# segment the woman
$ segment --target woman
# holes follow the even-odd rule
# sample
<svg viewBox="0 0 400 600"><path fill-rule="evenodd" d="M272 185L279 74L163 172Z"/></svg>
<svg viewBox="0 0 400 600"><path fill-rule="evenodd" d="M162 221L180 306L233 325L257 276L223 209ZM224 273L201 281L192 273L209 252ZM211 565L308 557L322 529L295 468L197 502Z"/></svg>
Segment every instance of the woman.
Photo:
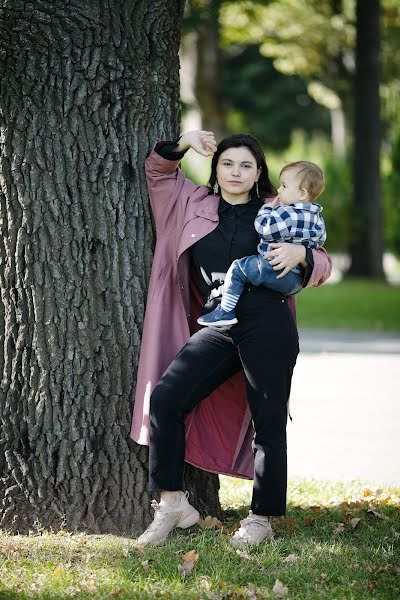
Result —
<svg viewBox="0 0 400 600"><path fill-rule="evenodd" d="M203 329L193 334L201 303L203 312L211 311L219 301L224 275L234 259L256 253L258 236L254 228L254 219L263 200L277 193L269 179L265 158L259 143L251 136L237 135L224 139L217 147L212 132L194 131L183 135L178 143L160 143L145 162L150 198L156 226L157 240L150 284L139 367L132 436L139 443L150 443L150 491L161 491L160 503L153 502L155 519L137 541L137 545L162 544L174 527L186 528L198 521L199 513L188 502L183 483L184 460L207 470L255 479L250 513L231 539L233 545L256 544L273 536L268 517L285 514L286 504L286 432L287 408L292 374L298 352L298 338L294 318L294 300L264 287L247 287L237 304L239 323L228 330ZM281 277L298 264L304 266L304 285L319 285L330 276L331 262L324 249L310 250L295 244L277 244L268 257ZM178 168L179 160L190 147L205 156L213 155L210 187L193 185Z"/></svg>

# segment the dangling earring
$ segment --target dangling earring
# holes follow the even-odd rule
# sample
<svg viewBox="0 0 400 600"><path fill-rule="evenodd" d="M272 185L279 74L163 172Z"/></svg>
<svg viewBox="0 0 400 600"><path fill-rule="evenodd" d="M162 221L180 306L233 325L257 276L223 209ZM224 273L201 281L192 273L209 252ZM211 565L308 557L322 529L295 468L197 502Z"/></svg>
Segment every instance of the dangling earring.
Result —
<svg viewBox="0 0 400 600"><path fill-rule="evenodd" d="M213 187L213 191L216 196L219 192L219 186L217 181L216 181Z"/></svg>
<svg viewBox="0 0 400 600"><path fill-rule="evenodd" d="M260 198L259 194L258 181L255 182L256 190L256 196L258 200Z"/></svg>

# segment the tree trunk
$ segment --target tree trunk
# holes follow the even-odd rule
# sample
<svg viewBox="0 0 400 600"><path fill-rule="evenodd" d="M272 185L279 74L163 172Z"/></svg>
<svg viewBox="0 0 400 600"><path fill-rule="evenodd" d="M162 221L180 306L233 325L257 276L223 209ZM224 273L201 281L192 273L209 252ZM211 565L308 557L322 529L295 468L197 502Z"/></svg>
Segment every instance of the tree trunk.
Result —
<svg viewBox="0 0 400 600"><path fill-rule="evenodd" d="M352 265L349 272L350 276L384 279L383 264L383 207L380 180L380 144L381 140L379 84L380 74L379 62L380 46L380 0L357 0L357 18L356 66L355 87L355 135L354 158L354 205L351 217L353 221L353 238L350 245Z"/></svg>
<svg viewBox="0 0 400 600"><path fill-rule="evenodd" d="M128 439L147 283L152 259L153 237L143 166L146 155L157 138L175 138L179 120L179 35L184 1L138 0L37 1L33 3L9 0L1 8L0 49L1 98L0 103L1 234L0 243L0 367L2 375L0 391L0 527L23 533L36 526L85 530L89 532L135 533L149 521L147 483L147 450ZM211 480L210 506L215 505L215 475L200 475L203 487Z"/></svg>
<svg viewBox="0 0 400 600"><path fill-rule="evenodd" d="M200 22L197 28L197 64L195 80L195 92L199 105L204 129L213 131L218 141L227 135L226 114L226 109L222 91L222 58L219 40L220 36L219 29L219 13L222 2L221 0L207 0L200 16Z"/></svg>

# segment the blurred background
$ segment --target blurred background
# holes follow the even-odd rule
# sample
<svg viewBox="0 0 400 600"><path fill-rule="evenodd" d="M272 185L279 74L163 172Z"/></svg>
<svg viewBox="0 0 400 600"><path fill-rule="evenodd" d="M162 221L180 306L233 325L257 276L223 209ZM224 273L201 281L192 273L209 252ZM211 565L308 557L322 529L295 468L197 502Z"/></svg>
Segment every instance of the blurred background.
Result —
<svg viewBox="0 0 400 600"><path fill-rule="evenodd" d="M400 330L400 261L400 78L400 9L397 0L357 3L367 9L364 15L354 0L296 0L262 1L189 0L186 5L181 44L182 131L200 128L214 131L218 140L230 133L245 132L255 135L264 147L272 179L277 184L279 171L286 161L307 159L322 165L326 179L326 189L319 201L323 205L328 234L326 248L334 257L334 270L330 283L337 284L347 275L348 287L342 289L344 303L355 294L357 298L355 314L349 316L358 328ZM210 165L192 152L187 155L184 166L192 178L203 183L207 181ZM360 303L368 301L368 295L376 310L364 315L367 322L360 322ZM346 321L333 326L354 326ZM304 314L304 326L312 324ZM332 310L338 305L334 295ZM375 13L367 8L375 4Z"/></svg>

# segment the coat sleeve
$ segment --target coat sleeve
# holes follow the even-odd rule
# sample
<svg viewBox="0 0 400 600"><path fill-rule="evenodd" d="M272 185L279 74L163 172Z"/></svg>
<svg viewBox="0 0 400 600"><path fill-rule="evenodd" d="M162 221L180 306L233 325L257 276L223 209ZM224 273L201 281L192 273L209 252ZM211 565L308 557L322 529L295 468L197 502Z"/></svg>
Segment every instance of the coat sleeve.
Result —
<svg viewBox="0 0 400 600"><path fill-rule="evenodd" d="M180 159L175 161L166 159L162 157L153 150L145 162L145 168L149 197L156 228L157 238L172 233L176 228L179 222L179 217L183 215L190 195L199 187L185 177L179 166Z"/></svg>
<svg viewBox="0 0 400 600"><path fill-rule="evenodd" d="M318 249L312 249L314 265L313 269L307 282L306 287L311 286L315 286L317 287L321 285L330 277L332 268L332 262L331 258L324 248L320 248Z"/></svg>

